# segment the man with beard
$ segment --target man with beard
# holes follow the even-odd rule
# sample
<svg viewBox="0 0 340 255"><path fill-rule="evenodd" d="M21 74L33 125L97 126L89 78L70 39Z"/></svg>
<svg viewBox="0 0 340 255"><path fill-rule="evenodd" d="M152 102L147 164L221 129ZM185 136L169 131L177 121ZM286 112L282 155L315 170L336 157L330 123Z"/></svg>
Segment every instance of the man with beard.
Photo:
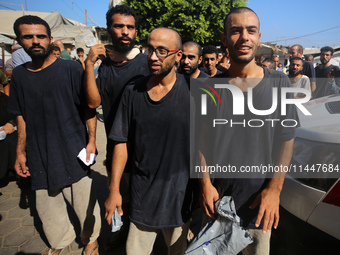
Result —
<svg viewBox="0 0 340 255"><path fill-rule="evenodd" d="M108 11L106 15L107 25L107 30L111 37L112 41L112 47L106 46L99 44L91 47L85 65L85 89L87 97L87 101L90 108L96 108L102 103L106 135L108 136L110 132L116 113L121 95L126 85L134 79L148 75L149 73L146 56L140 53L138 49L134 48L138 25L138 19L133 9L125 5L117 5ZM106 167L109 175L110 174L113 149L113 142L108 138L107 143ZM103 61L98 71L98 77L96 82L94 71L94 64L100 56L107 56Z"/></svg>
<svg viewBox="0 0 340 255"><path fill-rule="evenodd" d="M168 28L157 28L150 33L146 50L148 58L148 63L151 75L132 82L124 91L109 138L116 141L112 164L112 177L109 189L110 193L105 203L106 211L105 217L110 225L111 217L117 207L119 214L123 215L122 204L122 199L119 189L120 180L128 157L133 159L132 164L130 190L131 201L130 216L131 222L126 247L127 255L151 254L154 242L158 234L162 232L170 254L184 254L186 247L186 240L190 210L189 174L190 161L189 142L190 96L188 80L184 76L175 72L175 65L179 63L182 56L181 47L181 38L177 32ZM128 152L128 142L130 147Z"/></svg>
<svg viewBox="0 0 340 255"><path fill-rule="evenodd" d="M314 94L316 87L316 76L314 67L312 63L308 61L303 61L303 67L302 74L308 76L310 80L311 85L311 89ZM289 50L289 58L292 59L293 57L297 57L302 58L303 54L303 47L299 44L294 44Z"/></svg>
<svg viewBox="0 0 340 255"><path fill-rule="evenodd" d="M208 78L209 76L203 72L198 69L198 66L201 64L202 60L202 47L198 44L196 42L190 41L183 44L183 48L182 57L180 61L180 63L179 72L183 74L192 78Z"/></svg>
<svg viewBox="0 0 340 255"><path fill-rule="evenodd" d="M13 71L11 89L11 95L8 109L12 113L17 115L18 137L15 169L18 175L22 177L31 176L32 189L36 192L36 208L43 225L44 232L51 247L45 254L58 254L74 240L76 236L68 215L67 202L72 206L80 222L81 230L80 234L86 254L98 254L98 244L97 240L101 227L99 206L92 185L92 180L89 176L90 168L76 158L81 149L86 148L86 162L90 160L90 154L96 152L95 139L96 120L95 113L86 106L82 90L83 69L76 63L72 61L64 61L50 54L52 42L51 30L47 23L37 16L24 16L17 19L14 24L14 29L18 42L31 57L33 61L17 67ZM87 134L86 123L88 130Z"/></svg>
<svg viewBox="0 0 340 255"><path fill-rule="evenodd" d="M321 64L315 68L315 71L317 79L317 83L316 87L315 96L313 97L317 98L333 94L335 94L337 90L337 88L340 84L340 79L338 78L334 79L334 75L332 75L332 70L335 71L339 71L339 67L331 64L330 61L332 59L333 53L334 51L332 47L326 46L320 49L321 52L320 57Z"/></svg>
<svg viewBox="0 0 340 255"><path fill-rule="evenodd" d="M210 111L206 116L208 123L212 123L212 118L223 118L235 122L231 125L203 126L199 143L199 148L201 155L201 166L230 166L240 171L243 167L264 166L288 166L292 155L295 131L295 127L284 127L279 123L284 119L296 119L294 106L288 106L286 116L281 114L281 106L277 104L277 109L265 116L253 114L247 104L243 115L233 114L233 90L241 91L247 103L248 92L251 87L253 104L255 109L270 109L274 100L279 100L280 91L282 87L290 87L290 80L281 72L261 67L256 64L255 57L261 35L259 31L260 25L258 17L254 11L246 7L239 7L229 13L224 22L224 33L222 37L222 43L229 51L231 66L227 71L214 77L221 78L221 82L214 78L214 84L222 83L228 84L233 88L227 89L216 89L223 104L216 106L212 104L207 106ZM245 255L250 254L269 254L270 232L272 227L277 228L279 219L279 199L284 180L284 173L279 173L271 179L253 172L248 172L240 175L230 173L211 176L203 175L200 181L202 200L201 204L205 213L211 218L215 218L217 213L214 204L219 199L225 196L231 196L235 202L236 212L240 217L242 226L248 229L253 238L254 242L248 246L241 252ZM260 127L253 127L247 124L253 119L261 120L264 124ZM278 89L278 98L273 98L273 87ZM271 124L264 118L281 120Z"/></svg>
<svg viewBox="0 0 340 255"><path fill-rule="evenodd" d="M293 87L298 88L303 88L308 90L311 91L309 78L305 75L302 74L303 65L303 61L300 57L295 57L290 60L289 73L289 75L288 75L291 81ZM294 98L304 98L306 95L302 93L297 93L298 92L294 93Z"/></svg>

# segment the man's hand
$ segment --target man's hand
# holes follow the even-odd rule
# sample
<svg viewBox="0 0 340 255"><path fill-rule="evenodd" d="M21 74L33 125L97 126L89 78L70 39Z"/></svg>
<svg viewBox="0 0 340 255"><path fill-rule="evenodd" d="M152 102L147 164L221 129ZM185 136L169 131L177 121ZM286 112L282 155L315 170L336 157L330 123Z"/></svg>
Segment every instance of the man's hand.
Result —
<svg viewBox="0 0 340 255"><path fill-rule="evenodd" d="M15 130L13 125L9 123L6 123L0 130L0 131L4 130L6 133L8 135L14 132Z"/></svg>
<svg viewBox="0 0 340 255"><path fill-rule="evenodd" d="M270 232L273 226L276 229L278 225L279 221L279 211L280 195L280 191L274 189L266 188L259 194L258 195L253 203L249 208L254 209L258 206L259 206L259 210L255 225L257 228L260 224L263 217L263 233Z"/></svg>
<svg viewBox="0 0 340 255"><path fill-rule="evenodd" d="M215 202L219 200L219 195L216 189L211 183L210 179L202 179L200 180L201 186L201 193L200 202L202 210L206 213L206 215L213 219L215 219L217 213L215 209Z"/></svg>
<svg viewBox="0 0 340 255"><path fill-rule="evenodd" d="M98 44L91 47L89 52L87 56L86 63L87 64L89 64L94 65L95 63L98 59L100 55L102 55L106 57L106 50L105 46L101 44Z"/></svg>
<svg viewBox="0 0 340 255"><path fill-rule="evenodd" d="M108 224L111 225L111 222L112 216L117 207L118 214L121 216L123 215L122 204L122 197L119 191L117 190L114 191L110 191L109 195L105 202L105 210L106 208L105 218Z"/></svg>
<svg viewBox="0 0 340 255"><path fill-rule="evenodd" d="M17 153L16 159L14 167L17 174L22 177L26 178L26 177L30 176L29 170L27 166L26 165L26 154L24 153Z"/></svg>
<svg viewBox="0 0 340 255"><path fill-rule="evenodd" d="M95 143L91 142L89 142L86 147L86 161L88 162L90 161L90 157L91 153L95 154L96 152L96 147Z"/></svg>

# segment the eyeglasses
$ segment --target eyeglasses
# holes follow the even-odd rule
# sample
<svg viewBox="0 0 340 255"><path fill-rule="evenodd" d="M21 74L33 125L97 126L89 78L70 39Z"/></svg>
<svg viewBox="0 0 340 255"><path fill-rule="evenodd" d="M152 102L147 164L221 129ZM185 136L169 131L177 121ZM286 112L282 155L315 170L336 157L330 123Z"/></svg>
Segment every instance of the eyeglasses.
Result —
<svg viewBox="0 0 340 255"><path fill-rule="evenodd" d="M165 58L169 56L169 53L173 52L177 52L180 50L170 50L162 48L158 48L154 49L150 47L148 47L146 48L147 56L151 57L150 56L154 53L152 52L155 52L157 57L161 58Z"/></svg>

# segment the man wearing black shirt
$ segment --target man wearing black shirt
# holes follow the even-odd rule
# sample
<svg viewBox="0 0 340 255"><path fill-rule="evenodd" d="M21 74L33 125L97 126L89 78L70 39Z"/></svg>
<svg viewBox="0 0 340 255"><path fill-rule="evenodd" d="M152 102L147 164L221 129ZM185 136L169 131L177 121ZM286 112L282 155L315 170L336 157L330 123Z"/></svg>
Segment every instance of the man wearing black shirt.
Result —
<svg viewBox="0 0 340 255"><path fill-rule="evenodd" d="M337 71L339 71L339 67L331 64L330 61L332 59L333 53L334 51L332 47L326 46L320 49L321 52L320 57L321 64L315 68L316 75L317 79L317 83L316 87L315 96L313 97L317 98L337 93L336 88L334 90L334 87L338 87L337 83L338 84L340 85L340 83L339 78L334 79L334 76L331 75L332 70Z"/></svg>
<svg viewBox="0 0 340 255"><path fill-rule="evenodd" d="M100 210L94 192L92 181L88 176L90 168L76 158L78 154L85 147L87 155L86 161L90 160L90 154L96 152L95 139L96 119L95 112L86 106L82 88L83 69L73 61L64 61L50 54L52 43L51 31L47 23L37 16L23 16L14 22L14 29L19 43L30 56L32 61L17 67L13 70L9 111L17 115L18 134L17 151L15 169L18 175L22 177L31 176L32 189L36 191L36 208L43 225L44 232L52 248L43 254L60 254L63 248L71 244L75 237L74 228L69 219L66 200L73 207L81 226L81 240L85 246L84 251L88 254L98 254L98 244L97 239L100 232ZM88 135L86 128L86 123L88 128Z"/></svg>
<svg viewBox="0 0 340 255"><path fill-rule="evenodd" d="M85 72L85 87L88 104L90 108L96 108L102 103L105 128L107 137L109 135L123 90L128 83L137 78L145 76L149 74L146 56L140 53L138 49L134 48L138 25L138 19L133 9L124 5L117 5L108 11L106 15L107 25L107 29L112 39L112 46L105 46L101 44L96 45L91 48L87 57ZM106 167L109 175L110 174L113 149L113 142L107 138L107 150ZM94 64L100 56L106 56L98 70L98 77L95 81Z"/></svg>
<svg viewBox="0 0 340 255"><path fill-rule="evenodd" d="M175 65L179 63L182 55L181 46L181 38L176 31L166 28L157 28L150 33L147 47L148 63L151 75L131 83L124 91L116 116L110 136L115 143L112 165L112 177L109 189L110 193L105 203L106 211L105 219L111 224L111 217L117 207L119 214L123 215L122 206L122 199L119 189L120 180L128 157L132 158L131 181L130 188L131 203L130 216L131 222L126 247L127 255L151 254L154 242L158 233L162 232L170 254L183 254L186 248L186 238L191 204L189 183L190 151L189 123L190 119L190 101L189 84L184 76L175 72ZM127 148L129 144L129 152Z"/></svg>
<svg viewBox="0 0 340 255"><path fill-rule="evenodd" d="M211 179L205 175L200 180L203 210L210 217L214 218L216 214L214 203L224 196L232 196L235 202L237 213L241 219L243 227L248 228L255 241L243 250L242 254L269 254L270 230L278 226L279 216L279 199L284 180L284 173L278 177L266 180L264 177L254 176L250 173L243 177L233 179L227 175L219 179ZM200 143L199 148L207 163L202 160L201 165L211 166L215 165L226 166L230 165L240 170L242 166L279 165L287 166L290 162L293 148L295 128L284 128L278 124L273 125L266 123L262 127L220 125L215 128L211 126L202 129L202 134L199 136L207 142ZM226 17L224 25L224 35L222 35L222 43L229 51L231 66L226 72L216 76L218 78L223 78L223 84L229 84L235 86L234 90L241 90L244 97L248 97L247 91L252 88L254 105L255 109L269 109L272 103L272 88L290 87L290 83L286 75L281 72L260 67L255 63L255 56L261 34L259 30L259 20L255 12L245 6L234 10ZM221 98L223 106L208 109L215 109L217 113L222 113L223 118L232 119L237 123L246 122L252 119L262 119L266 117L270 119L283 119L279 107L268 116L260 116L253 114L247 106L243 115L233 114L233 98L227 89L216 89ZM294 119L295 113L294 108L287 111L287 117ZM212 147L204 146L212 141ZM212 150L217 153L208 154ZM262 222L262 230L258 228ZM274 154L275 149L280 153ZM219 83L215 79L213 83Z"/></svg>

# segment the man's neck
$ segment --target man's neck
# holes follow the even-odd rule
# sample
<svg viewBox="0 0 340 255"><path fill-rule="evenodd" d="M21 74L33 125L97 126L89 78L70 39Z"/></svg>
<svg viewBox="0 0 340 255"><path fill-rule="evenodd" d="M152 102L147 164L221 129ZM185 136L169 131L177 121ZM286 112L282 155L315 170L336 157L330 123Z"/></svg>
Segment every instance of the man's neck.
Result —
<svg viewBox="0 0 340 255"><path fill-rule="evenodd" d="M109 56L112 61L118 64L122 64L130 60L135 58L140 52L139 49L135 48L132 49L128 52L120 52L116 50L112 47L113 48L107 49L107 51Z"/></svg>
<svg viewBox="0 0 340 255"><path fill-rule="evenodd" d="M242 64L234 62L231 58L231 65L228 71L230 77L235 78L262 78L264 77L264 73L263 68L259 67L255 62L255 60L253 60L250 62L246 64Z"/></svg>
<svg viewBox="0 0 340 255"><path fill-rule="evenodd" d="M217 71L217 68L216 68L214 69L213 69L210 71L207 70L207 74L212 77L216 75Z"/></svg>
<svg viewBox="0 0 340 255"><path fill-rule="evenodd" d="M325 63L327 64L323 64L319 65L320 69L324 69L332 65L331 64L330 62Z"/></svg>
<svg viewBox="0 0 340 255"><path fill-rule="evenodd" d="M29 62L26 67L27 67L28 70L35 72L42 70L50 65L54 62L55 62L57 58L54 56L50 54L49 56L44 59L36 59L32 58L32 62Z"/></svg>
<svg viewBox="0 0 340 255"><path fill-rule="evenodd" d="M201 71L197 68L195 72L190 75L190 78L197 78L199 76Z"/></svg>
<svg viewBox="0 0 340 255"><path fill-rule="evenodd" d="M149 96L152 100L157 101L161 100L173 87L176 81L177 77L177 75L175 71L175 67L173 67L171 71L165 76L164 77L160 76L156 76L152 75L148 81L147 84L147 89Z"/></svg>
<svg viewBox="0 0 340 255"><path fill-rule="evenodd" d="M289 76L289 77L291 81L291 83L295 83L299 81L301 79L302 75L303 74L299 74L295 76Z"/></svg>

